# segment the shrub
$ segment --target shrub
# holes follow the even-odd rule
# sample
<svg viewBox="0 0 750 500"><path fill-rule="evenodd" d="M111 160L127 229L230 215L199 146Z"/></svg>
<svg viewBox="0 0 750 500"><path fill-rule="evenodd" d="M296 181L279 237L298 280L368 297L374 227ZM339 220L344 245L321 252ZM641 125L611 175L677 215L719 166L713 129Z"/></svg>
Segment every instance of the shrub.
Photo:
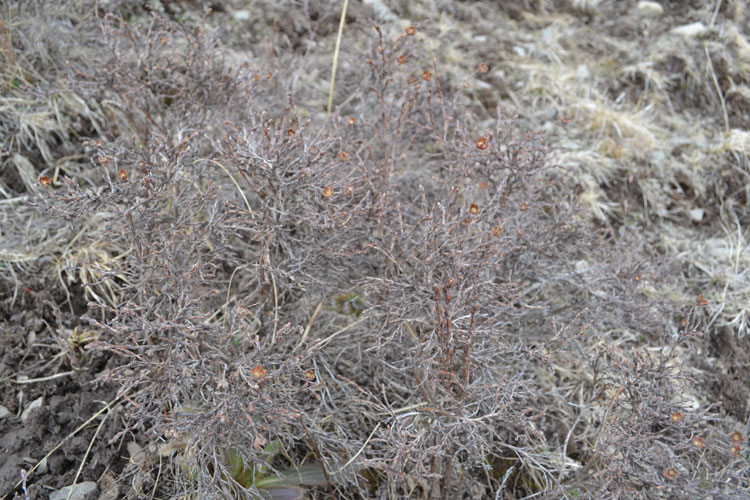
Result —
<svg viewBox="0 0 750 500"><path fill-rule="evenodd" d="M88 348L117 354L117 362L102 380L117 382L130 411L129 431L146 431L178 465L172 490L201 498L298 495L300 486L326 485L328 495L444 498L513 496L654 498L683 493L667 487L689 467L697 466L707 479L685 481L690 495L731 495L728 485L737 486L739 465L723 467L697 453L689 441L706 435L716 418L680 400L679 385L688 377L672 364L688 336L662 335L670 321L659 289L643 294L643 282L665 279L644 252L626 251L643 244L631 231L598 231L578 213L564 170L557 167L543 136L527 132L499 110L492 128L481 127L469 113L462 85L450 85L434 64L423 64L411 27L391 44L379 29L363 57L344 61L342 81L356 92L339 113L326 120L308 117L284 91L284 68L274 75L249 66L227 71L203 31L155 17L143 25L110 15L102 24L109 55L92 75L80 72L79 86L122 118L123 129L106 141L92 141L92 184L41 182L39 203L49 215L71 221L96 217L100 226L83 237L126 249L107 268L80 266L98 279L87 284L91 300L85 320L100 332ZM657 356L639 351L623 359L604 334L616 328L645 337L660 349ZM282 490L271 490L270 473L277 473Z"/></svg>

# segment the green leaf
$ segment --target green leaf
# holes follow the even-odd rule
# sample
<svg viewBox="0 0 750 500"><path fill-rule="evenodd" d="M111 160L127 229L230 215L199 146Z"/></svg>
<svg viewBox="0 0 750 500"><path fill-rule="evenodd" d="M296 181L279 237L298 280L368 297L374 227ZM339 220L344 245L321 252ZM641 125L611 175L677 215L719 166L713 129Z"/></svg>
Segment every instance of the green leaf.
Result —
<svg viewBox="0 0 750 500"><path fill-rule="evenodd" d="M311 486L319 486L328 484L325 473L321 465L317 464L308 464L283 471L278 475L272 475L256 480L256 487L266 489L270 487L281 486L294 486L298 485Z"/></svg>
<svg viewBox="0 0 750 500"><path fill-rule="evenodd" d="M263 493L264 497L269 498L272 500L297 500L303 497L304 493L303 489L292 487L274 487L272 488L264 489L262 493Z"/></svg>

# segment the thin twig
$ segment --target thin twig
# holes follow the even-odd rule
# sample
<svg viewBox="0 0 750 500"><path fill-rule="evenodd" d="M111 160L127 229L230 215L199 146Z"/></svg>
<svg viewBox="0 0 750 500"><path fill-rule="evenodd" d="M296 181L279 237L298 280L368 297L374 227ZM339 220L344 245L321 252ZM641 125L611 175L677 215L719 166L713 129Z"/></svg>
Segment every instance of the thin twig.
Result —
<svg viewBox="0 0 750 500"><path fill-rule="evenodd" d="M335 78L339 53L340 45L342 39L343 31L345 24L346 12L348 4L348 0L344 0L344 3L341 15L338 33L335 48L331 76L331 81L329 93L328 108L329 117L332 111L334 88L335 86Z"/></svg>
<svg viewBox="0 0 750 500"><path fill-rule="evenodd" d="M319 314L322 308L323 303L321 300L317 306L312 315L305 329L301 339L297 344L297 348L304 342L308 335L314 322Z"/></svg>

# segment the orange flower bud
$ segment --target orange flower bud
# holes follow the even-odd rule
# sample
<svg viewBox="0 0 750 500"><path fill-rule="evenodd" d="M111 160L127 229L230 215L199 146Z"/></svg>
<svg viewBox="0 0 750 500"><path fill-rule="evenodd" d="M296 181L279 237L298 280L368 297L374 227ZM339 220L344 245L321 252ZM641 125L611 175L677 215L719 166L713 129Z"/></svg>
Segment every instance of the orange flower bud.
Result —
<svg viewBox="0 0 750 500"><path fill-rule="evenodd" d="M118 180L119 180L122 182L124 182L128 180L128 173L126 170L122 169L120 169L117 175Z"/></svg>
<svg viewBox="0 0 750 500"><path fill-rule="evenodd" d="M487 148L487 138L485 137L480 137L476 142L476 147L481 150L483 150Z"/></svg>
<svg viewBox="0 0 750 500"><path fill-rule="evenodd" d="M39 182L43 187L47 187L51 185L52 183L51 179L46 175L44 175L39 178Z"/></svg>
<svg viewBox="0 0 750 500"><path fill-rule="evenodd" d="M745 439L743 435L739 432L735 432L729 436L732 442L737 443L741 443L745 441Z"/></svg>
<svg viewBox="0 0 750 500"><path fill-rule="evenodd" d="M252 369L251 372L252 377L256 379L256 380L260 379L266 375L267 374L267 370L266 370L259 364Z"/></svg>
<svg viewBox="0 0 750 500"><path fill-rule="evenodd" d="M414 26L412 25L408 26L405 31L408 36L413 36L416 34L416 30Z"/></svg>
<svg viewBox="0 0 750 500"><path fill-rule="evenodd" d="M674 467L673 467L666 469L663 473L666 478L670 480L674 480L678 477L679 473Z"/></svg>

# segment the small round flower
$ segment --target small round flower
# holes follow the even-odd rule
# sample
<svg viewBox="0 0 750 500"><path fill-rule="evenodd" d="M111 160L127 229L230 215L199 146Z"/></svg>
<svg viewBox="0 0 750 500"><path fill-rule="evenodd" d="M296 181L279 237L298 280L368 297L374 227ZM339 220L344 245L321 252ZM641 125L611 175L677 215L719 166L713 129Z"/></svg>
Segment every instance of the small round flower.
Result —
<svg viewBox="0 0 750 500"><path fill-rule="evenodd" d="M118 180L119 180L122 182L124 182L128 180L128 173L126 170L122 169L120 169L117 175Z"/></svg>
<svg viewBox="0 0 750 500"><path fill-rule="evenodd" d="M470 212L475 215L479 213L479 208L476 204L472 203L470 206Z"/></svg>
<svg viewBox="0 0 750 500"><path fill-rule="evenodd" d="M261 80L262 79L261 75L257 74L256 73L253 77L253 80L257 82Z"/></svg>
<svg viewBox="0 0 750 500"><path fill-rule="evenodd" d="M289 128L287 131L287 137L291 137L295 134L295 130L293 128Z"/></svg>
<svg viewBox="0 0 750 500"><path fill-rule="evenodd" d="M487 142L487 138L485 137L480 137L476 142L476 147L481 150L482 150L486 149L488 144Z"/></svg>
<svg viewBox="0 0 750 500"><path fill-rule="evenodd" d="M485 182L480 182L479 185L480 189L487 189L489 184Z"/></svg>
<svg viewBox="0 0 750 500"><path fill-rule="evenodd" d="M349 154L347 151L343 151L338 154L338 158L343 161L345 161L349 159Z"/></svg>
<svg viewBox="0 0 750 500"><path fill-rule="evenodd" d="M423 80L428 81L433 77L432 73L428 70L426 68L421 76L421 77Z"/></svg>
<svg viewBox="0 0 750 500"><path fill-rule="evenodd" d="M328 198L332 196L334 192L333 188L329 186L327 187L325 187L322 193L322 195L324 198Z"/></svg>
<svg viewBox="0 0 750 500"><path fill-rule="evenodd" d="M397 58L397 62L402 65L406 63L407 62L407 58L405 55L401 55Z"/></svg>
<svg viewBox="0 0 750 500"><path fill-rule="evenodd" d="M729 447L729 451L734 457L738 457L740 455L741 451L741 447L737 445L736 445Z"/></svg>
<svg viewBox="0 0 750 500"><path fill-rule="evenodd" d="M708 304L708 300L706 299L705 298L703 293L701 293L697 299L696 301L696 305L700 306L704 306Z"/></svg>
<svg viewBox="0 0 750 500"><path fill-rule="evenodd" d="M489 68L488 67L485 63L480 63L478 69L479 72L482 73L487 73Z"/></svg>
<svg viewBox="0 0 750 500"><path fill-rule="evenodd" d="M256 380L260 379L266 375L267 374L267 370L266 370L259 364L252 369L251 372L252 377L256 379Z"/></svg>
<svg viewBox="0 0 750 500"><path fill-rule="evenodd" d="M741 443L745 441L745 439L743 435L739 432L735 432L729 436L732 442L737 443Z"/></svg>
<svg viewBox="0 0 750 500"><path fill-rule="evenodd" d="M522 202L520 206L520 208L522 211L526 211L529 207L529 204L526 202Z"/></svg>
<svg viewBox="0 0 750 500"><path fill-rule="evenodd" d="M672 467L667 469L663 471L663 473L666 478L670 480L674 480L678 477L679 473L676 468Z"/></svg>
<svg viewBox="0 0 750 500"><path fill-rule="evenodd" d="M44 175L39 178L39 185L40 183L43 187L47 187L51 185L52 184L52 180L46 175Z"/></svg>
<svg viewBox="0 0 750 500"><path fill-rule="evenodd" d="M500 237L503 233L503 228L501 225L500 227L496 226L492 228L493 235L497 237Z"/></svg>
<svg viewBox="0 0 750 500"><path fill-rule="evenodd" d="M634 281L639 282L641 280L641 276L640 274L636 274L634 277Z"/></svg>
<svg viewBox="0 0 750 500"><path fill-rule="evenodd" d="M706 445L703 438L701 437L694 437L692 440L692 445L697 448L704 448L707 446Z"/></svg>
<svg viewBox="0 0 750 500"><path fill-rule="evenodd" d="M165 34L160 40L161 44L166 44L168 40L168 38Z"/></svg>
<svg viewBox="0 0 750 500"><path fill-rule="evenodd" d="M111 160L110 158L102 155L100 155L99 157L98 155L97 161L99 164L103 166L108 164Z"/></svg>
<svg viewBox="0 0 750 500"><path fill-rule="evenodd" d="M405 31L408 36L414 36L416 33L416 28L412 25L408 26Z"/></svg>
<svg viewBox="0 0 750 500"><path fill-rule="evenodd" d="M350 117L348 120L348 124L351 126L355 125L356 123L356 118L354 117Z"/></svg>
<svg viewBox="0 0 750 500"><path fill-rule="evenodd" d="M681 412L674 412L670 415L670 419L671 421L676 423L681 421L682 420L682 416Z"/></svg>
<svg viewBox="0 0 750 500"><path fill-rule="evenodd" d="M311 381L315 380L315 374L313 370L311 369L309 369L304 372L304 376L307 380Z"/></svg>

